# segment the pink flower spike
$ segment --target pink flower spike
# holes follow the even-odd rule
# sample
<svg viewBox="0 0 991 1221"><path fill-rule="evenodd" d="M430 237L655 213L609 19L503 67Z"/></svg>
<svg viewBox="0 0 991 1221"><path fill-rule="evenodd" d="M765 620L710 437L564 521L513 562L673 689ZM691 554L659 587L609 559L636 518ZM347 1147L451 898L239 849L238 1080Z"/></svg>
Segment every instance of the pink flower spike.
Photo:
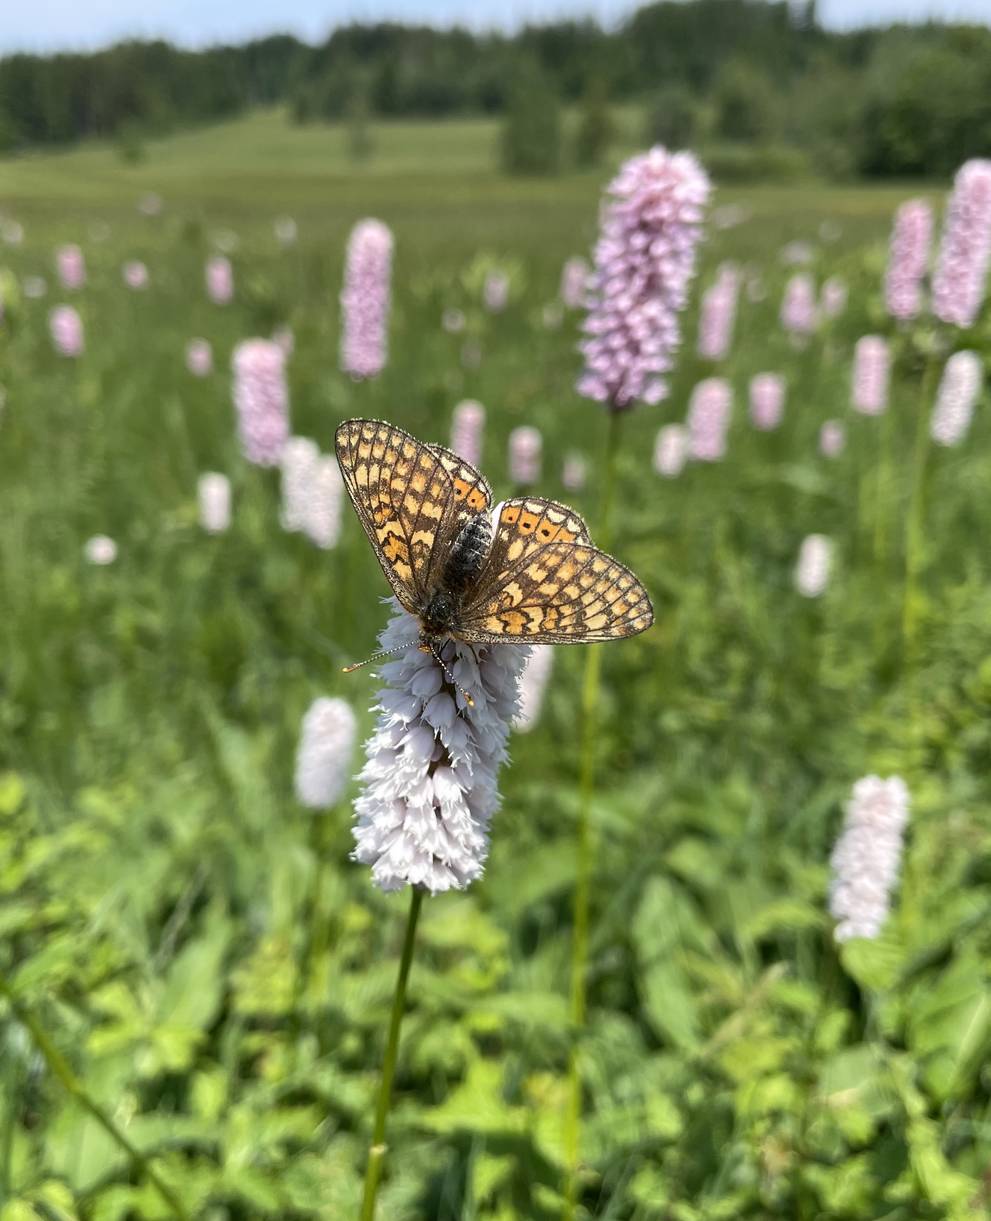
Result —
<svg viewBox="0 0 991 1221"><path fill-rule="evenodd" d="M703 295L701 307L698 343L698 354L706 359L715 361L725 358L730 349L736 313L739 288L739 274L732 265L725 264L720 269L715 282Z"/></svg>
<svg viewBox="0 0 991 1221"><path fill-rule="evenodd" d="M221 305L228 304L233 299L234 291L233 269L230 260L225 256L212 256L208 261L206 266L205 277L207 292L210 299L214 304Z"/></svg>
<svg viewBox="0 0 991 1221"><path fill-rule="evenodd" d="M575 256L567 260L563 267L560 286L560 294L561 300L566 308L573 310L581 308L585 306L591 272L588 262L580 256Z"/></svg>
<svg viewBox="0 0 991 1221"><path fill-rule="evenodd" d="M669 424L662 427L656 435L653 457L653 465L656 472L664 478L676 478L683 469L688 456L688 433L684 426L677 424Z"/></svg>
<svg viewBox="0 0 991 1221"><path fill-rule="evenodd" d="M498 313L504 311L508 303L509 298L510 282L508 277L503 271L493 270L486 276L483 287L483 304L490 313Z"/></svg>
<svg viewBox="0 0 991 1221"><path fill-rule="evenodd" d="M382 221L366 219L356 223L348 241L343 291L341 295L342 331L340 356L342 369L355 378L370 378L378 375L386 364L393 238L390 230Z"/></svg>
<svg viewBox="0 0 991 1221"><path fill-rule="evenodd" d="M782 422L785 398L785 381L781 375L773 373L760 373L751 379L749 389L749 400L750 418L755 428L762 431L770 431L776 429Z"/></svg>
<svg viewBox="0 0 991 1221"><path fill-rule="evenodd" d="M846 308L848 297L848 291L846 283L835 275L827 279L822 285L820 295L820 315L826 319L833 319L841 315Z"/></svg>
<svg viewBox="0 0 991 1221"><path fill-rule="evenodd" d="M888 405L890 353L886 340L881 337L869 335L858 340L855 349L852 392L852 402L854 409L865 415L874 416L883 414Z"/></svg>
<svg viewBox="0 0 991 1221"><path fill-rule="evenodd" d="M245 458L256 466L269 467L278 465L284 445L289 435L289 401L284 369L284 353L277 344L265 339L250 339L237 344L233 356L233 397L237 415L239 437Z"/></svg>
<svg viewBox="0 0 991 1221"><path fill-rule="evenodd" d="M451 450L476 468L481 463L482 443L485 421L485 408L475 400L465 400L456 406L452 415Z"/></svg>
<svg viewBox="0 0 991 1221"><path fill-rule="evenodd" d="M916 318L921 311L923 281L928 267L933 225L932 210L924 200L916 199L905 202L897 209L891 234L888 263L885 280L885 298L889 314L900 322Z"/></svg>
<svg viewBox="0 0 991 1221"><path fill-rule="evenodd" d="M206 339L194 338L187 344L185 356L187 369L193 376L204 377L210 374L213 368L213 356L211 344Z"/></svg>
<svg viewBox="0 0 991 1221"><path fill-rule="evenodd" d="M991 256L991 160L974 159L965 163L957 173L944 224L943 235L933 282L933 312L941 321L963 328L971 327L976 320L984 299L988 267Z"/></svg>
<svg viewBox="0 0 991 1221"><path fill-rule="evenodd" d="M122 270L123 280L128 287L137 291L143 290L148 286L149 278L147 268L143 262L133 260L125 263Z"/></svg>
<svg viewBox="0 0 991 1221"><path fill-rule="evenodd" d="M804 539L801 546L794 577L796 590L801 596L812 599L820 597L828 586L831 572L833 544L829 538L820 534L811 534Z"/></svg>
<svg viewBox="0 0 991 1221"><path fill-rule="evenodd" d="M511 481L520 486L529 486L539 481L541 470L542 439L540 432L535 428L528 426L521 426L512 430L509 437L509 471Z"/></svg>
<svg viewBox="0 0 991 1221"><path fill-rule="evenodd" d="M626 161L607 189L589 289L589 307L581 347L585 367L576 387L581 396L606 404L610 411L629 409L638 402L655 404L667 396L667 380L680 340L680 312L684 309L694 273L704 211L710 192L710 183L698 161L688 152L671 153L660 145Z"/></svg>
<svg viewBox="0 0 991 1221"><path fill-rule="evenodd" d="M561 480L563 486L570 492L579 492L584 489L587 479L587 464L585 458L580 452L572 451L565 455L562 467Z"/></svg>
<svg viewBox="0 0 991 1221"><path fill-rule="evenodd" d="M818 323L817 299L814 281L808 273L799 273L792 276L787 283L780 312L780 321L785 330L800 338L806 337L814 331Z"/></svg>
<svg viewBox="0 0 991 1221"><path fill-rule="evenodd" d="M85 284L86 276L86 269L84 256L82 251L78 245L72 244L60 247L56 253L56 264L58 276L63 287L68 290L78 290Z"/></svg>
<svg viewBox="0 0 991 1221"><path fill-rule="evenodd" d="M837 420L828 420L822 424L819 435L819 446L820 452L824 457L831 458L837 457L845 448L846 438L846 430L844 424Z"/></svg>
<svg viewBox="0 0 991 1221"><path fill-rule="evenodd" d="M969 430L976 404L982 389L983 369L980 357L974 351L958 351L948 359L939 386L935 408L931 419L930 432L932 439L939 445L953 447L961 444Z"/></svg>
<svg viewBox="0 0 991 1221"><path fill-rule="evenodd" d="M696 461L714 462L719 461L725 456L728 430L732 405L732 393L728 382L722 378L708 378L698 383L691 394L687 422L689 442L689 456Z"/></svg>
<svg viewBox="0 0 991 1221"><path fill-rule="evenodd" d="M75 358L81 355L84 349L84 334L82 321L78 312L74 307L67 305L58 305L49 314L49 328L54 347L61 357Z"/></svg>

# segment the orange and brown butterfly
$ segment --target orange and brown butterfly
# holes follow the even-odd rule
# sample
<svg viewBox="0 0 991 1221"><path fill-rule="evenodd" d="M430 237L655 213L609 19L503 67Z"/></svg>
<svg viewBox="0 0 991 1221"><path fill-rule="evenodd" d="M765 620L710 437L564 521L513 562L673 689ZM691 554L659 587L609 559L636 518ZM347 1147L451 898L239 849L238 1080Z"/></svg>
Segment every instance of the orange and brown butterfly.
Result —
<svg viewBox="0 0 991 1221"><path fill-rule="evenodd" d="M604 641L635 635L652 626L653 610L647 591L631 571L593 545L583 520L569 508L552 500L529 496L506 499L493 508L491 491L482 474L443 446L422 443L401 429L378 420L354 419L343 422L336 431L336 453L348 494L395 595L404 608L420 620L420 646L428 648L449 636L470 643L572 644Z"/></svg>

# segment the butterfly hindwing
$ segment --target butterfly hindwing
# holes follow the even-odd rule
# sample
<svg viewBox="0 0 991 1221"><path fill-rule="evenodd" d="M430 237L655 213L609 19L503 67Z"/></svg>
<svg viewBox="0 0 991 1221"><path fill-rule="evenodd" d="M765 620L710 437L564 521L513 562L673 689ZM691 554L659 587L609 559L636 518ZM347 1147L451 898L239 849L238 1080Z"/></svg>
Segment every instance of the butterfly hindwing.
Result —
<svg viewBox="0 0 991 1221"><path fill-rule="evenodd" d="M612 639L639 633L651 625L654 615L647 592L632 572L592 545L585 523L565 505L535 497L521 497L502 503L489 558L468 604L463 609L458 633L466 640L489 643L515 639L536 643L577 643Z"/></svg>
<svg viewBox="0 0 991 1221"><path fill-rule="evenodd" d="M448 542L471 512L465 505L480 502L487 508L490 491L480 474L448 451L421 443L402 430L383 422L357 419L340 424L335 439L337 457L348 493L391 587L405 608L415 614L421 610L435 570Z"/></svg>

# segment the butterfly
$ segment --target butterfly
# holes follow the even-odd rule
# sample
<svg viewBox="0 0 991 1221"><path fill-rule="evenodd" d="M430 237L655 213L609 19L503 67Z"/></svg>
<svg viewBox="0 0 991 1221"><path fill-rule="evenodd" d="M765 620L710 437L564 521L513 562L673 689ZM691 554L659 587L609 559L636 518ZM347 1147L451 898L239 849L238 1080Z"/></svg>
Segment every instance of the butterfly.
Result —
<svg viewBox="0 0 991 1221"><path fill-rule="evenodd" d="M474 467L443 446L423 443L396 426L375 420L351 419L338 426L335 439L336 454L348 495L398 601L421 622L420 645L428 651L448 636L472 644L521 643L568 644L604 641L634 635L651 627L654 612L647 592L634 573L593 545L584 521L567 506L548 499L526 496L504 500L493 508L491 487Z"/></svg>

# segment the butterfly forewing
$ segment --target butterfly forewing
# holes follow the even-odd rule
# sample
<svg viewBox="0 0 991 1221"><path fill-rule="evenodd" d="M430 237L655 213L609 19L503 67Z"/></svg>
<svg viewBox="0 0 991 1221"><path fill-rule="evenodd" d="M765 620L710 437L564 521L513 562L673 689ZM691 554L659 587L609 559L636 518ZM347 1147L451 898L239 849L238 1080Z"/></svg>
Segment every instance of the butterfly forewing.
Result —
<svg viewBox="0 0 991 1221"><path fill-rule="evenodd" d="M386 576L403 606L412 613L419 613L443 563L443 557L460 525L473 513L488 507L490 496L487 484L477 471L441 447L427 446L396 427L383 422L359 419L340 424L335 439L336 453L348 493Z"/></svg>

